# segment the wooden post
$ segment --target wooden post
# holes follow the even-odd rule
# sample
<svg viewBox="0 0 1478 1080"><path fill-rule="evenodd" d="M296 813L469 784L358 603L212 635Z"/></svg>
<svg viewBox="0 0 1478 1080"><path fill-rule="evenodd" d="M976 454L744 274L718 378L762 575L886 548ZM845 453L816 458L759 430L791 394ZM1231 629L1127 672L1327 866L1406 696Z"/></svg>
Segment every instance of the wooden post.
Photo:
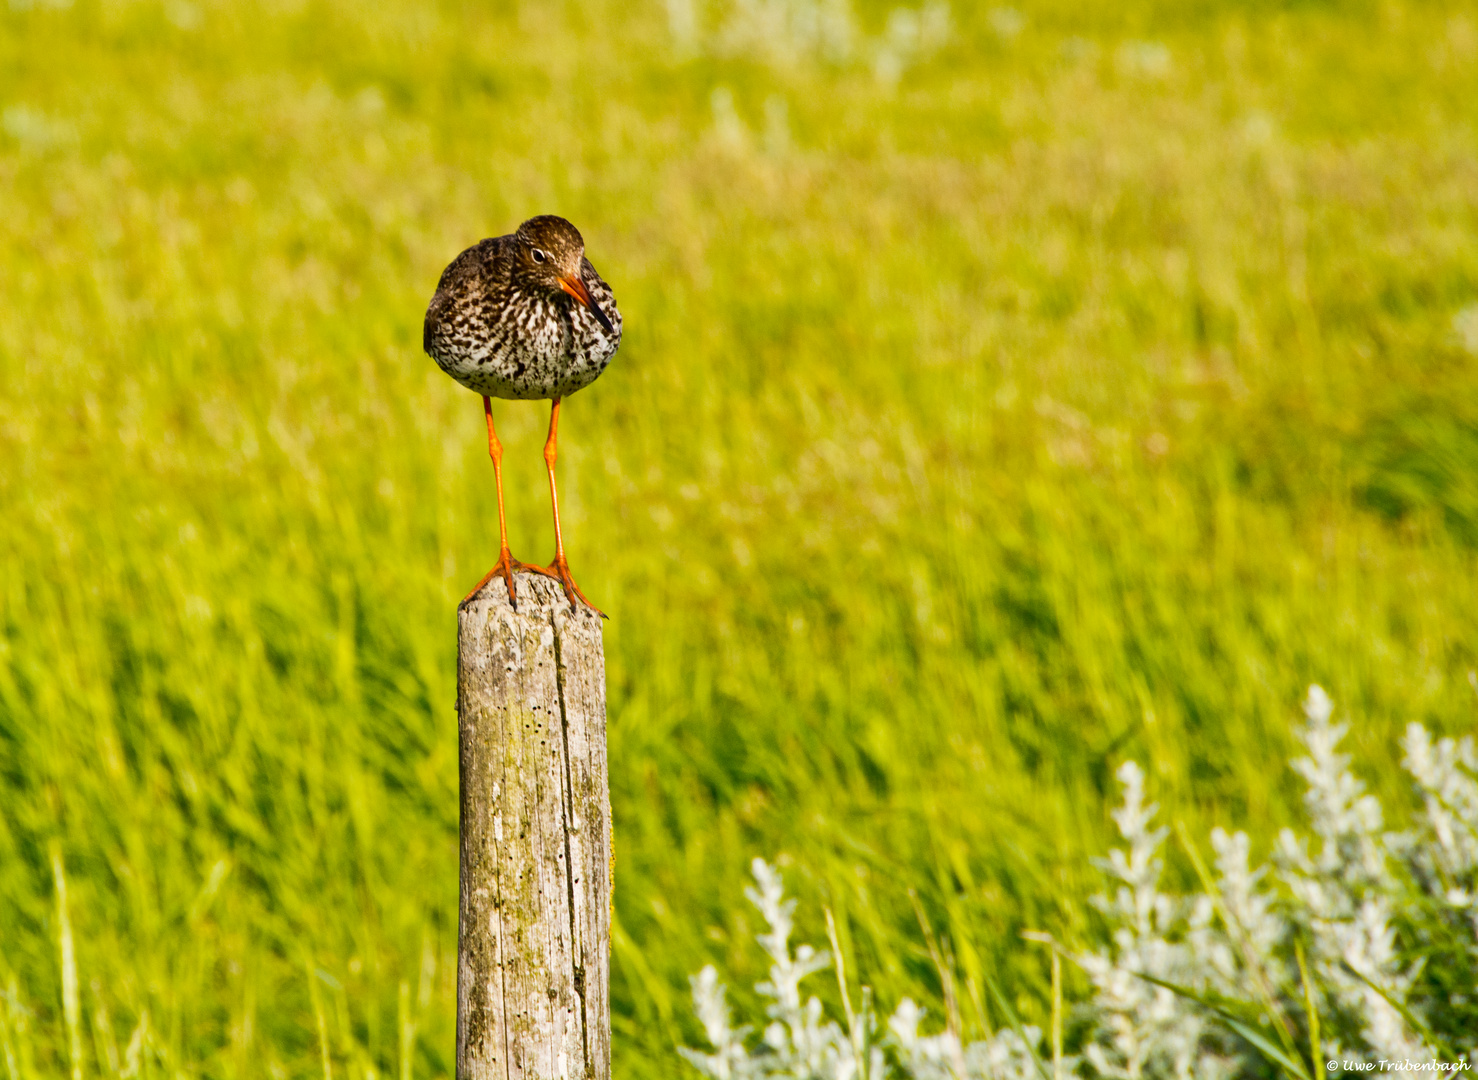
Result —
<svg viewBox="0 0 1478 1080"><path fill-rule="evenodd" d="M458 696L461 793L461 871L457 1048L457 1080L608 1080L610 1067L609 958L611 855L603 649L600 617L587 609L572 610L557 582L522 572L516 576L518 611L511 607L504 582L496 577L459 608Z"/></svg>

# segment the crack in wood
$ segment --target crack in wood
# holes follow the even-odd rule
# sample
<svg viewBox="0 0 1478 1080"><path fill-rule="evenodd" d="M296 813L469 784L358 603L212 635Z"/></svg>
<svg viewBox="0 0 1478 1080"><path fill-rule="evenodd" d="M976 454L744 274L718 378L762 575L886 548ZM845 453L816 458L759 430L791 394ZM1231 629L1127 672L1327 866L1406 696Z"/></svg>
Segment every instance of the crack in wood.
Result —
<svg viewBox="0 0 1478 1080"><path fill-rule="evenodd" d="M457 1080L552 1080L569 1076L608 1080L610 1044L609 994L610 844L609 788L606 765L604 671L599 617L569 607L557 585L545 578L521 574L516 579L521 604L515 612L499 579L459 607L458 705L461 758L462 869L458 987Z"/></svg>

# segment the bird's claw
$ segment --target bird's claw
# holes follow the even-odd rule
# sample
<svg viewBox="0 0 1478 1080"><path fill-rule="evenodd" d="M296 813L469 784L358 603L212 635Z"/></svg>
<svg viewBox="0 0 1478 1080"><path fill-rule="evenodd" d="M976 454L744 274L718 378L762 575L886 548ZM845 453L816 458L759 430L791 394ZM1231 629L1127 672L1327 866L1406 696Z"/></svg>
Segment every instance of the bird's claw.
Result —
<svg viewBox="0 0 1478 1080"><path fill-rule="evenodd" d="M461 603L465 604L481 591L481 590L492 578L500 576L504 578L507 587L510 605L516 612L517 607L516 590L514 576L517 571L523 570L544 573L542 568L523 563L512 558L506 546L501 552L498 562L492 568L463 599Z"/></svg>
<svg viewBox="0 0 1478 1080"><path fill-rule="evenodd" d="M603 619L610 618L586 598L574 581L566 559L558 554L548 567L526 566L529 570L551 578L560 582L567 599L573 609L577 607L576 599L585 606Z"/></svg>

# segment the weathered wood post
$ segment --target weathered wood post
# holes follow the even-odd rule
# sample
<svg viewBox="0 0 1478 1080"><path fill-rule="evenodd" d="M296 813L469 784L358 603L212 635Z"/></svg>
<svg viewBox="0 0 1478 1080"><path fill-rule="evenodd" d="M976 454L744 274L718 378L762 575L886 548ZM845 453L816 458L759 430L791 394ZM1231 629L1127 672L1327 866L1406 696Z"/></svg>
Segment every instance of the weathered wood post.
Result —
<svg viewBox="0 0 1478 1080"><path fill-rule="evenodd" d="M608 1080L610 1065L609 960L611 857L604 668L600 617L587 609L572 610L556 582L523 572L515 577L519 608L512 609L503 580L495 578L459 608L458 696L461 793L461 871L457 1047L457 1080Z"/></svg>

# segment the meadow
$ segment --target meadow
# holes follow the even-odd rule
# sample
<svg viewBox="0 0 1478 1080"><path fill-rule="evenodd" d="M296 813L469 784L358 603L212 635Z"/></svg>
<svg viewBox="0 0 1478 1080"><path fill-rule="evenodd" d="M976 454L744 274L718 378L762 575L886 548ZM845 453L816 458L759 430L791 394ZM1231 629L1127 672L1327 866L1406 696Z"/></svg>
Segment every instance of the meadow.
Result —
<svg viewBox="0 0 1478 1080"><path fill-rule="evenodd" d="M1021 930L1091 943L1120 762L1143 761L1155 799L1199 836L1217 822L1253 823L1255 857L1300 810L1292 731L1307 684L1318 681L1350 721L1355 769L1390 806L1412 801L1393 764L1408 720L1450 735L1474 728L1478 624L1478 8L1470 3L1023 0L1016 8L877 3L239 0L11 0L0 12L0 1019L9 1076L451 1076L454 1036L457 870L455 604L496 558L497 518L479 403L421 353L421 318L441 268L463 247L544 211L569 216L622 304L627 337L609 372L564 405L559 465L566 545L580 586L605 612L615 846L615 1072L621 1078L694 1076L674 1047L697 1041L686 976L715 961L742 995L765 969L742 890L757 855L784 868L805 940L825 940L822 905L833 909L844 956L887 1012L907 993L938 1013L941 988L912 900L948 944L971 1029L1003 1022L982 990L993 979L1027 1021L1048 1010L1048 957ZM542 465L543 405L498 403L514 555L543 562L554 550Z"/></svg>

